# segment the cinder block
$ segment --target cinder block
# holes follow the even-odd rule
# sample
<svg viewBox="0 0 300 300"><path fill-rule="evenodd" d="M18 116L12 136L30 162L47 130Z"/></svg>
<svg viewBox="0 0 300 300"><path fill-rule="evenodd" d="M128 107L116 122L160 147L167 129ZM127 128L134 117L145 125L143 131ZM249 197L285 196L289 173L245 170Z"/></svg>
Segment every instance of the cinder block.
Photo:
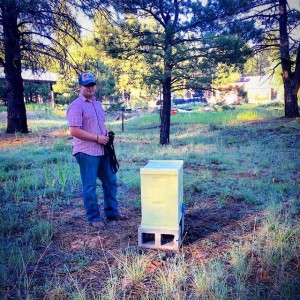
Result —
<svg viewBox="0 0 300 300"><path fill-rule="evenodd" d="M182 240L182 229L180 225L177 230L158 229L154 229L144 228L141 225L138 229L138 243L139 247L155 249L174 250L178 250L181 244Z"/></svg>

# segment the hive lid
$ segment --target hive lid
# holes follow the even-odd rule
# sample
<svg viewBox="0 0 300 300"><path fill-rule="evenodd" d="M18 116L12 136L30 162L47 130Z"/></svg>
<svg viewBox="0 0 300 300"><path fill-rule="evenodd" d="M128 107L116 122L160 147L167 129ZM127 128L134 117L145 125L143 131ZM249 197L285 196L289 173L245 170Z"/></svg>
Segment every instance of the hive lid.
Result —
<svg viewBox="0 0 300 300"><path fill-rule="evenodd" d="M183 166L183 160L149 160L148 164L144 167L140 169L140 173L143 174L177 174L179 171Z"/></svg>

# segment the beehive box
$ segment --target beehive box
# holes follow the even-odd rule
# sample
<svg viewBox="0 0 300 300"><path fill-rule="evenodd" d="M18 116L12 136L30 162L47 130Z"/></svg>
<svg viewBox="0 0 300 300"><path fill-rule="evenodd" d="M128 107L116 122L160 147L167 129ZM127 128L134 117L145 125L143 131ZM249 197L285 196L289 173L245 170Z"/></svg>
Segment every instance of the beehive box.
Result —
<svg viewBox="0 0 300 300"><path fill-rule="evenodd" d="M175 230L179 230L179 225L182 220L183 210L182 208L183 204L183 160L150 160L146 166L140 169L141 181L141 197L142 215L141 228L146 229Z"/></svg>

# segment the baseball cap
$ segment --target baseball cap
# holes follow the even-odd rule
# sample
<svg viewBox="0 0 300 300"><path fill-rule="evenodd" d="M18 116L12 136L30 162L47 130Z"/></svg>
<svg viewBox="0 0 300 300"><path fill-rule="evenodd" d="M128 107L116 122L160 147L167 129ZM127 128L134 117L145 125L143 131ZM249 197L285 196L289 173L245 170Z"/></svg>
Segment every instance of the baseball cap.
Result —
<svg viewBox="0 0 300 300"><path fill-rule="evenodd" d="M78 79L79 85L83 85L84 86L89 84L92 83L96 84L96 79L92 73L83 73L81 74L80 74Z"/></svg>

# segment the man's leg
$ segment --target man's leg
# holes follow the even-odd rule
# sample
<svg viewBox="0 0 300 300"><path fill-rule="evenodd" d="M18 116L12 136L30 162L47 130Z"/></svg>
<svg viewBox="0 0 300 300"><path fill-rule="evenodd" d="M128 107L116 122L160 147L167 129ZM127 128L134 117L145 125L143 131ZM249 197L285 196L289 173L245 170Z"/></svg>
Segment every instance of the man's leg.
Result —
<svg viewBox="0 0 300 300"><path fill-rule="evenodd" d="M100 163L98 176L102 183L104 199L104 213L105 217L109 218L114 217L118 217L119 215L118 206L118 202L116 198L117 194L117 178L115 174L113 173L112 168L109 161L109 157L105 155L100 157Z"/></svg>
<svg viewBox="0 0 300 300"><path fill-rule="evenodd" d="M99 207L96 194L96 182L98 169L100 161L100 156L92 156L82 153L77 153L75 156L78 163L80 167L80 172L82 181L83 189L83 197L84 205L86 213L86 217L89 223L96 222L100 221L100 214Z"/></svg>

